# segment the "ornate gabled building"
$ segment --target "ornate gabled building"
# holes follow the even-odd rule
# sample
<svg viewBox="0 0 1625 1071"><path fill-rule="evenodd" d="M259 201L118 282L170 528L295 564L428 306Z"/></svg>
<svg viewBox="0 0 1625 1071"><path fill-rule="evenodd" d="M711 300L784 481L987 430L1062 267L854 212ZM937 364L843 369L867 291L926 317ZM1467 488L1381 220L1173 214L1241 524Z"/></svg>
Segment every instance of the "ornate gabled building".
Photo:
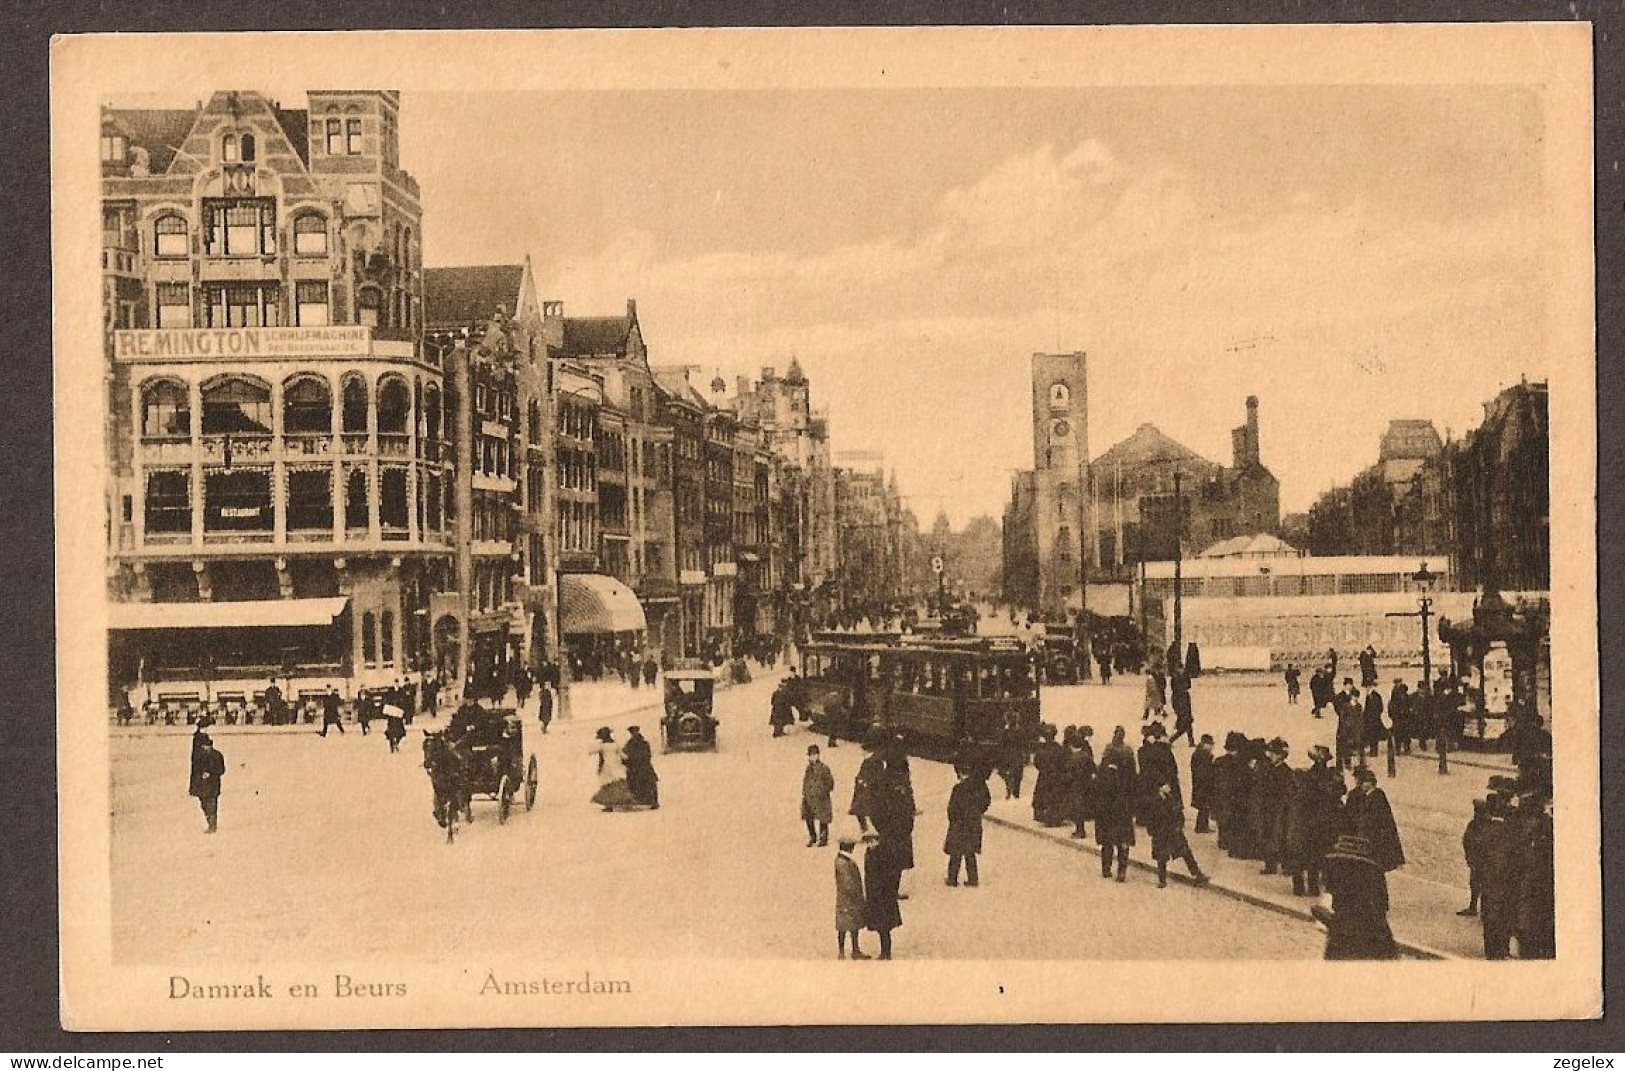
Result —
<svg viewBox="0 0 1625 1071"><path fill-rule="evenodd" d="M192 110L105 109L102 117L103 271L108 365L109 545L113 681L249 700L272 674L306 677L313 684L393 679L426 663L428 598L451 583L451 535L445 511L443 371L423 350L420 191L397 157L401 95L391 91L309 91L306 109L289 109L255 91L218 92Z"/></svg>

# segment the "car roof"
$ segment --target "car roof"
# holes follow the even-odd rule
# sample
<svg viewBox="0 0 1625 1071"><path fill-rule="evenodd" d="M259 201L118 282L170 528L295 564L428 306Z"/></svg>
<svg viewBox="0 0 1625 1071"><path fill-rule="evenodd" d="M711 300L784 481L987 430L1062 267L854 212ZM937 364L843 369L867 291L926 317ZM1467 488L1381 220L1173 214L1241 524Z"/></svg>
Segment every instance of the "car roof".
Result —
<svg viewBox="0 0 1625 1071"><path fill-rule="evenodd" d="M666 680L705 680L714 682L716 678L711 672L702 670L670 670L665 673Z"/></svg>

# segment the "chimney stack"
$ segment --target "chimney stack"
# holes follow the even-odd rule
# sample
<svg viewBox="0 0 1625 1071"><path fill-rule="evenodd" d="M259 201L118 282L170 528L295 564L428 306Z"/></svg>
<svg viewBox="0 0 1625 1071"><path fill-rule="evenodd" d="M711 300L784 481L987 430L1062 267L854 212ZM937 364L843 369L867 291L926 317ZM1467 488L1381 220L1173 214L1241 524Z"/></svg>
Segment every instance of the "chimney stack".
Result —
<svg viewBox="0 0 1625 1071"><path fill-rule="evenodd" d="M627 315L628 319L636 320L637 316L637 307L635 299L629 298L626 303Z"/></svg>

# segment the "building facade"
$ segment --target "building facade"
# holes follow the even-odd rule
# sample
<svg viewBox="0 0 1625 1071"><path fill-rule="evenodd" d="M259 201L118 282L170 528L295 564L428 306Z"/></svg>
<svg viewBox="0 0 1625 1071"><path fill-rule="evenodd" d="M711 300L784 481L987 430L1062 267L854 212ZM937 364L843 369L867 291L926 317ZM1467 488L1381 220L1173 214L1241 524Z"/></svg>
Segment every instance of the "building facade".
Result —
<svg viewBox="0 0 1625 1071"><path fill-rule="evenodd" d="M443 369L422 347L421 212L417 185L398 160L399 93L389 91L309 92L305 109L288 109L259 93L233 91L185 110L103 110L101 135L104 287L108 365L109 553L113 682L163 687L167 680L246 700L274 674L307 676L315 686L396 678L428 661L427 610L431 595L452 585Z"/></svg>
<svg viewBox="0 0 1625 1071"><path fill-rule="evenodd" d="M1007 599L1050 618L1060 616L1080 605L1089 567L1086 557L1089 497L1087 366L1084 352L1033 355L1031 363L1031 421L1034 467L1013 477L1011 499L1005 514L1004 592Z"/></svg>

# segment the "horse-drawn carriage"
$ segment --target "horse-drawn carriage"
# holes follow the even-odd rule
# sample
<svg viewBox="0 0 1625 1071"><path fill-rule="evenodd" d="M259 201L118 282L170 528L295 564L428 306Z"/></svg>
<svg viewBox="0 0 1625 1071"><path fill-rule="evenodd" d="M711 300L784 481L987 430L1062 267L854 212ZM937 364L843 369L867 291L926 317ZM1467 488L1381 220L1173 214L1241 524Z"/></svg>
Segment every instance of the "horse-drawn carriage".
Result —
<svg viewBox="0 0 1625 1071"><path fill-rule="evenodd" d="M526 758L521 719L517 711L467 705L457 711L445 731L424 733L424 764L434 789L434 813L437 822L446 829L448 842L454 840L458 821L473 821L472 800L477 796L497 802L499 823L505 823L521 792L526 811L534 807L538 781L538 764L534 754Z"/></svg>
<svg viewBox="0 0 1625 1071"><path fill-rule="evenodd" d="M713 713L715 678L708 670L674 669L664 674L665 684L664 714L662 720L663 745L666 752L681 751L716 750L716 729L718 720Z"/></svg>

